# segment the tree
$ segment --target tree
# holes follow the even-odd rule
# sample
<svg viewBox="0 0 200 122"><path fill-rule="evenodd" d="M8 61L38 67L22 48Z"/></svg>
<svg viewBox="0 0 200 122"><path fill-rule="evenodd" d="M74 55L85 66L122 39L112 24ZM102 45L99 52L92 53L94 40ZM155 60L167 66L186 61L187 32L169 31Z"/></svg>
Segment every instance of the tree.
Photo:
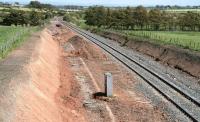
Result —
<svg viewBox="0 0 200 122"><path fill-rule="evenodd" d="M94 12L95 12L94 8L95 9L94 7L89 7L85 12L85 17L83 18L87 21L85 23L89 25L95 26L94 25L97 23L94 21L95 19L96 18Z"/></svg>
<svg viewBox="0 0 200 122"><path fill-rule="evenodd" d="M117 29L122 29L125 24L124 18L125 20L125 14L123 10L115 10L112 12L111 23L111 27L113 27Z"/></svg>
<svg viewBox="0 0 200 122"><path fill-rule="evenodd" d="M50 4L43 4L38 1L30 1L30 4L29 2L28 7L32 8L43 9L49 9L49 10L54 8L54 6Z"/></svg>
<svg viewBox="0 0 200 122"><path fill-rule="evenodd" d="M197 20L196 25L198 29L199 32L200 30L200 14L197 14L196 19Z"/></svg>
<svg viewBox="0 0 200 122"><path fill-rule="evenodd" d="M143 28L146 23L147 25L148 18L148 14L146 9L142 6L138 6L138 8L137 6L134 12L134 17L135 23L136 25L141 27L141 30Z"/></svg>
<svg viewBox="0 0 200 122"><path fill-rule="evenodd" d="M31 8L36 8L41 9L42 7L41 3L38 1L30 1L29 5L27 6Z"/></svg>
<svg viewBox="0 0 200 122"><path fill-rule="evenodd" d="M69 14L66 14L63 18L64 21L71 22L71 18Z"/></svg>
<svg viewBox="0 0 200 122"><path fill-rule="evenodd" d="M179 18L179 24L181 28L181 30L190 30L195 31L195 27L199 25L199 20L200 22L198 15L199 17L198 13L190 12L186 12L188 13L182 14Z"/></svg>
<svg viewBox="0 0 200 122"><path fill-rule="evenodd" d="M98 7L90 7L86 10L85 15L86 24L100 27L103 25L106 25L106 18L105 18L106 16L106 12L104 7L100 6Z"/></svg>
<svg viewBox="0 0 200 122"><path fill-rule="evenodd" d="M161 13L159 9L153 9L149 11L149 21L154 31L155 30L159 30L160 29L161 17Z"/></svg>
<svg viewBox="0 0 200 122"><path fill-rule="evenodd" d="M30 15L29 16L29 24L33 26L36 26L41 24L43 19L41 13L35 11L31 11Z"/></svg>
<svg viewBox="0 0 200 122"><path fill-rule="evenodd" d="M107 26L107 28L110 28L112 25L112 20L111 22L112 18L112 12L109 7L106 11L105 23Z"/></svg>
<svg viewBox="0 0 200 122"><path fill-rule="evenodd" d="M131 27L131 29L134 29L135 24L134 11L134 10L129 7L127 7L124 12L125 12L125 16L124 21L125 24L124 24L127 30L128 29Z"/></svg>
<svg viewBox="0 0 200 122"><path fill-rule="evenodd" d="M10 24L21 25L29 23L28 22L28 15L24 13L26 12L20 10L20 11L11 10L9 15L8 15L4 18L2 23L6 25L12 25Z"/></svg>
<svg viewBox="0 0 200 122"><path fill-rule="evenodd" d="M147 11L144 7L140 6L136 7L135 9L130 7L124 8L126 9L122 8L111 9L109 8L105 9L104 7L100 6L96 6L92 7L89 7L85 12L85 16L86 24L94 26L111 28L120 29L135 29L136 27L140 29L164 30L190 30L195 31L198 29L200 32L200 14L193 12L188 12L183 14L181 13L171 13L163 11L161 11L158 9L153 9L148 12ZM169 8L172 6L157 6L157 8ZM173 7L177 7L179 6L175 6Z"/></svg>

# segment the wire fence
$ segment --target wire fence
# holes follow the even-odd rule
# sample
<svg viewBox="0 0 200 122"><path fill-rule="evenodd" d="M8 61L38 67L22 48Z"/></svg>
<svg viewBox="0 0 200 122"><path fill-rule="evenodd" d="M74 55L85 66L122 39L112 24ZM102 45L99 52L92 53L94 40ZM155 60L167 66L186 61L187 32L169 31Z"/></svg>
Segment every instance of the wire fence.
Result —
<svg viewBox="0 0 200 122"><path fill-rule="evenodd" d="M177 34L178 35L173 34L175 36L172 36L172 34L167 34L163 33L162 34L149 31L130 31L118 30L114 30L110 29L107 31L113 32L117 32L121 34L123 34L127 36L130 36L135 38L136 37L140 37L142 38L151 40L157 43L161 43L170 44L177 46L180 46L187 49L191 49L196 51L200 51L200 40L196 38L192 38L192 36L185 37L185 36L183 37Z"/></svg>
<svg viewBox="0 0 200 122"><path fill-rule="evenodd" d="M0 58L3 58L8 52L10 50L22 41L23 41L24 36L29 33L30 33L31 29L31 27L21 26L19 27L17 27L17 31L13 31L8 35L11 36L7 38L9 39L3 40L1 41L0 46Z"/></svg>

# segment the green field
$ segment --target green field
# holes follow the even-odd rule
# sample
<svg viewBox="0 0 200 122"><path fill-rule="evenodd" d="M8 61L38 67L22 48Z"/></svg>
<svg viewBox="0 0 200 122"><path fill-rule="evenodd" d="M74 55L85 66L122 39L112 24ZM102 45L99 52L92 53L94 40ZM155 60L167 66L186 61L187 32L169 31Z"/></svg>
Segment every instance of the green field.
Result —
<svg viewBox="0 0 200 122"><path fill-rule="evenodd" d="M168 10L163 10L170 13L187 13L188 11L193 12L195 12L200 13L200 9L166 9Z"/></svg>
<svg viewBox="0 0 200 122"><path fill-rule="evenodd" d="M21 42L22 42L32 33L30 32L36 31L38 27L30 27L14 26L0 26L0 59L6 56L10 50L11 51L14 48L21 44Z"/></svg>
<svg viewBox="0 0 200 122"><path fill-rule="evenodd" d="M31 9L30 8L26 8L20 7L21 8L17 7L12 7L12 9L19 10L27 11L31 11ZM10 9L11 8L4 7L0 7L0 10L6 9Z"/></svg>
<svg viewBox="0 0 200 122"><path fill-rule="evenodd" d="M199 51L200 51L200 32L182 32L174 31L176 32L168 31L116 31L116 32L129 36L131 38L138 37L146 39L149 41L150 41L161 44L169 44L181 47L188 49Z"/></svg>
<svg viewBox="0 0 200 122"><path fill-rule="evenodd" d="M16 34L18 30L19 30L23 29L21 27L17 27L5 26L0 26L0 44L3 43L9 38L13 36L15 35L13 34Z"/></svg>
<svg viewBox="0 0 200 122"><path fill-rule="evenodd" d="M8 8L4 7L0 7L0 11L13 9L16 10L21 10L26 12L30 12L30 11L34 10L38 12L46 12L46 10L42 10L34 8L29 8L19 7L21 8L16 7Z"/></svg>

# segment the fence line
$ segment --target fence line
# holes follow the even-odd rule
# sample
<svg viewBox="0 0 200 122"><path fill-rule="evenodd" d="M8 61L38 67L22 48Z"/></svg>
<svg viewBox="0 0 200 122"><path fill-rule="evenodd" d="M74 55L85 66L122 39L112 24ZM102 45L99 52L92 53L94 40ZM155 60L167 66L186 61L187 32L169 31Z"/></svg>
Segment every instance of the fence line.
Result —
<svg viewBox="0 0 200 122"><path fill-rule="evenodd" d="M27 27L23 26L25 27L20 27L18 32L12 32L14 33L10 38L5 41L4 40L1 44L0 42L0 58L4 57L8 51L12 49L14 45L21 41L23 40L21 40L24 35L28 33L29 33L30 29L30 27Z"/></svg>

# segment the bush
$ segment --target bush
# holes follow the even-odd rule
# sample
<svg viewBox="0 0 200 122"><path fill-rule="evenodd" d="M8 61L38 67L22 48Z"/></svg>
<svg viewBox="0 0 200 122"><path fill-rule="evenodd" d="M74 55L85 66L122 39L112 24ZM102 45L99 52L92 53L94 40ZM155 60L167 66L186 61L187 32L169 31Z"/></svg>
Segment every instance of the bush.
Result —
<svg viewBox="0 0 200 122"><path fill-rule="evenodd" d="M71 18L69 14L66 14L63 18L64 21L70 22L71 20Z"/></svg>
<svg viewBox="0 0 200 122"><path fill-rule="evenodd" d="M29 16L29 23L30 25L35 26L42 24L42 17L44 16L40 15L42 14L35 11L32 11Z"/></svg>
<svg viewBox="0 0 200 122"><path fill-rule="evenodd" d="M18 11L12 10L9 12L11 13L4 17L2 24L3 23L5 25L13 25L11 24L19 25L28 24L28 15L23 11Z"/></svg>
<svg viewBox="0 0 200 122"><path fill-rule="evenodd" d="M82 14L78 12L73 12L75 13L68 13L64 15L63 20L69 22L71 22L79 26L83 23L82 20L83 22L83 17L81 16Z"/></svg>
<svg viewBox="0 0 200 122"><path fill-rule="evenodd" d="M3 17L0 16L0 24L9 26L13 24L16 25L20 25L29 24L33 26L35 26L43 24L43 21L52 17L53 15L49 12L45 12L41 13L43 12L31 11L32 12L19 10L14 10L10 9L8 14L3 16ZM2 19L2 22L1 20Z"/></svg>

